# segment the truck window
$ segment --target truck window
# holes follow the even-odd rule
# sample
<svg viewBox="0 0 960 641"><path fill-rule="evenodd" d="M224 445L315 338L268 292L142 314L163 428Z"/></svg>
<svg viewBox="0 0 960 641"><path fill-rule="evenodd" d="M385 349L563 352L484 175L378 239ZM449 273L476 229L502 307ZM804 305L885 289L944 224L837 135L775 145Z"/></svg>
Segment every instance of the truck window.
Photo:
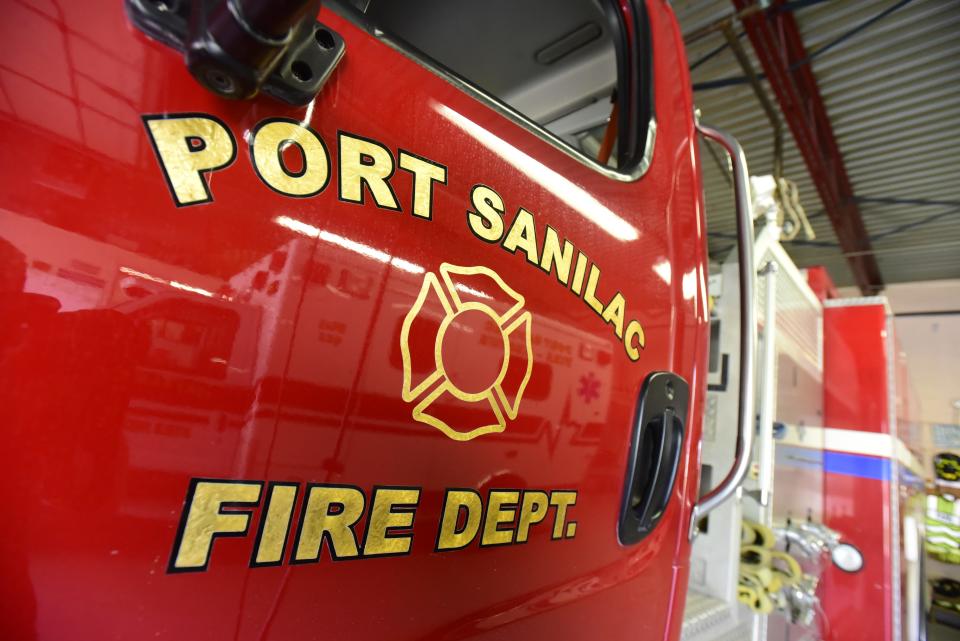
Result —
<svg viewBox="0 0 960 641"><path fill-rule="evenodd" d="M639 161L637 149L642 156L650 123L649 91L639 91L641 100L623 94L624 74L633 74L647 86L649 61L631 57L624 34L623 14L616 0L575 0L560 2L553 0L488 0L481 2L462 0L370 0L365 12L369 21L393 40L411 47L457 78L508 107L557 138L581 155L602 166L627 171ZM635 16L635 30L644 41L632 51L647 51L645 11L642 2L628 3ZM624 103L636 106L622 109Z"/></svg>

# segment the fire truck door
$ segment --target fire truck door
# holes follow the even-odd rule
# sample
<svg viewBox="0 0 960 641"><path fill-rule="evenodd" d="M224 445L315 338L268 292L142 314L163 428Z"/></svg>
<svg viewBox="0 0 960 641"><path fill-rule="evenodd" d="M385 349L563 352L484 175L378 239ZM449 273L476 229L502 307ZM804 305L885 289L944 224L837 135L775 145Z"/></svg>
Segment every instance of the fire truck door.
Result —
<svg viewBox="0 0 960 641"><path fill-rule="evenodd" d="M289 214L274 222L318 240L298 319L281 412L264 479L297 484L296 506L281 566L251 570L243 620L277 639L296 639L305 628L343 631L355 639L397 639L664 638L678 633L677 587L685 562L692 445L698 436L700 394L691 386L677 443L678 481L663 484L667 506L657 527L627 542L618 533L643 382L655 371L673 371L680 381L694 381L703 357L702 256L690 127L681 114L664 114L649 172L634 180L617 180L576 159L478 96L465 92L423 60L347 17L325 12L323 17L346 41L345 58L306 116L332 157L331 184L312 202L290 202ZM350 537L345 544L316 534L333 487L337 514L349 509ZM654 435L637 448L648 465L660 443ZM668 101L684 95L667 87L661 95Z"/></svg>
<svg viewBox="0 0 960 641"><path fill-rule="evenodd" d="M248 101L224 101L196 83L175 51L132 28L119 2L13 4L0 27L0 260L4 261L0 311L0 429L11 463L10 524L0 542L3 638L472 639L576 638L675 639L679 637L706 363L705 248L689 81L675 21L666 3L649 2L644 52L655 86L635 169L619 171L593 160L389 38L347 9L324 6L319 20L343 38L346 53L314 101L296 108L264 95Z"/></svg>

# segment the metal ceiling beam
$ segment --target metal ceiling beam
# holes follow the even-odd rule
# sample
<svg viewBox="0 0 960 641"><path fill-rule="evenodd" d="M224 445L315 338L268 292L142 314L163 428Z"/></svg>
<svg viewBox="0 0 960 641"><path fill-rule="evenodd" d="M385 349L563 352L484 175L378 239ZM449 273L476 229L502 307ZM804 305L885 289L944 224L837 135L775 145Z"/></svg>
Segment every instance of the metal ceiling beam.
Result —
<svg viewBox="0 0 960 641"><path fill-rule="evenodd" d="M866 296L883 290L883 282L859 208L816 80L807 59L808 55L792 11L774 11L741 15L741 19L755 52L779 104L785 120L792 133L846 257L856 283ZM739 13L754 5L754 0L732 0Z"/></svg>

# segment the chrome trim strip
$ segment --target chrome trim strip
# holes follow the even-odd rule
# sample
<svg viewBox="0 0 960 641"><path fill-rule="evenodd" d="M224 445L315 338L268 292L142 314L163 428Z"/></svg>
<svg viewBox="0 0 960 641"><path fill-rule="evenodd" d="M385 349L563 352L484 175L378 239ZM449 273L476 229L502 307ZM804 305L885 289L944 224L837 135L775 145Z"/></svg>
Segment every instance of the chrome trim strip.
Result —
<svg viewBox="0 0 960 641"><path fill-rule="evenodd" d="M404 43L391 37L387 34L359 17L352 9L344 7L338 2L333 1L328 4L338 15L365 31L396 51L498 113L581 164L613 180L624 182L633 182L644 176L651 166L655 145L657 125L655 116L651 116L648 125L643 154L639 162L630 172L624 172L602 165L574 148L552 133L503 102L416 52Z"/></svg>

